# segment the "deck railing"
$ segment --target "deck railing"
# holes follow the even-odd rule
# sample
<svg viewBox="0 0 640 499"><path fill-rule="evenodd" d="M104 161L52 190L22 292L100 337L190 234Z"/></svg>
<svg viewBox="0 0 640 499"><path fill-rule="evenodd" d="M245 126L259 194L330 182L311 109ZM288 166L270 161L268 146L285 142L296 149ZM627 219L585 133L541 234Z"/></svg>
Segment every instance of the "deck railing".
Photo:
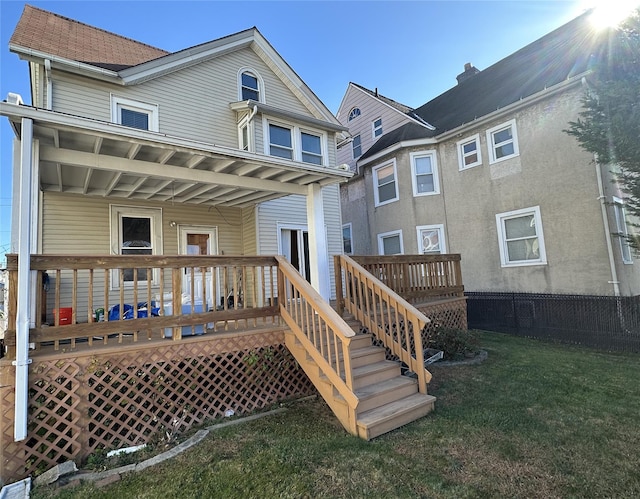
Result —
<svg viewBox="0 0 640 499"><path fill-rule="evenodd" d="M346 255L336 255L335 260L337 310L340 315L345 309L360 321L363 325L389 352L394 357L405 363L412 372L416 373L418 380L418 388L421 393L427 393L426 386L432 376L424 367L424 354L421 331L429 324L429 319L388 286L369 273L365 268ZM383 267L389 273L388 267Z"/></svg>
<svg viewBox="0 0 640 499"><path fill-rule="evenodd" d="M37 349L50 342L55 349L77 347L78 341L90 347L96 342L107 344L140 341L141 337L181 339L184 334L202 334L208 331L235 328L243 321L245 326L266 320L277 323L279 315L276 299L277 262L274 257L218 256L161 256L145 255L109 256L31 255L30 267L36 290L34 327L30 328L30 343ZM15 347L18 265L18 255L7 255L7 268L9 276L8 328L4 337L8 357L13 358Z"/></svg>
<svg viewBox="0 0 640 499"><path fill-rule="evenodd" d="M278 256L278 291L280 311L281 316L319 368L344 399L351 409L355 410L359 401L354 393L350 350L351 340L355 333L320 294L316 292L294 267L283 257ZM355 433L355 417L350 423Z"/></svg>
<svg viewBox="0 0 640 499"><path fill-rule="evenodd" d="M398 294L412 304L420 304L434 299L460 297L464 296L464 291L459 254L443 254L441 255L404 255L382 256L354 256L352 259Z"/></svg>

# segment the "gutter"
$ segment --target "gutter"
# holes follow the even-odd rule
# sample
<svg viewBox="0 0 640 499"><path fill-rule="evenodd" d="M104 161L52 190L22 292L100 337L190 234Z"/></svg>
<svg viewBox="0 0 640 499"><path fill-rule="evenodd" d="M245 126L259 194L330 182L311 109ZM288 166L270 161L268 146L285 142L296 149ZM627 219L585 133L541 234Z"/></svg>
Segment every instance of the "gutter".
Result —
<svg viewBox="0 0 640 499"><path fill-rule="evenodd" d="M52 63L58 64L63 66L75 73L87 75L91 77L109 81L113 83L123 84L117 72L98 67L72 60L16 45L10 43L9 47L10 51L25 56L24 59L48 60Z"/></svg>
<svg viewBox="0 0 640 499"><path fill-rule="evenodd" d="M620 291L619 284L611 240L610 233L611 235L606 206L607 202L604 193L601 166L598 161L598 156L594 153L594 161L596 172L599 198L601 209L605 234L605 238L611 275L612 280L607 283L612 284L614 296L619 297L620 295Z"/></svg>

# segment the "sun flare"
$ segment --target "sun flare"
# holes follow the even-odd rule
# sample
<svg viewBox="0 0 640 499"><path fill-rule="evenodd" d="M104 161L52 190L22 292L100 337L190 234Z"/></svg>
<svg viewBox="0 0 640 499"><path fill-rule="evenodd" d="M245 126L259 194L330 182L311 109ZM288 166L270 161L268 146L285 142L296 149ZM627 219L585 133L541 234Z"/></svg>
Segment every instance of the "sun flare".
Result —
<svg viewBox="0 0 640 499"><path fill-rule="evenodd" d="M601 29L609 27L614 27L620 24L624 19L630 15L632 11L640 6L640 0L601 0L593 1L588 2L593 10L591 17L591 21L596 28Z"/></svg>

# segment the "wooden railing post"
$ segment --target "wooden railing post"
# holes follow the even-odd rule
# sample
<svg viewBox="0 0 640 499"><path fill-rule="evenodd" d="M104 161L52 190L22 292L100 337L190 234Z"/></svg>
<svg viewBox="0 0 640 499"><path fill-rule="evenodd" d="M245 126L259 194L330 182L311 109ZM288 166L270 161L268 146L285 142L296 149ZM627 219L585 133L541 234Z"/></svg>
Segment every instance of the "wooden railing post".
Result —
<svg viewBox="0 0 640 499"><path fill-rule="evenodd" d="M335 255L334 258L335 287L336 289L336 309L339 315L343 317L344 307L344 301L342 281L342 264L341 255Z"/></svg>
<svg viewBox="0 0 640 499"><path fill-rule="evenodd" d="M174 316L182 316L182 268L173 268L172 273L172 312ZM182 329L179 325L173 328L172 340L176 341L181 339L181 333Z"/></svg>

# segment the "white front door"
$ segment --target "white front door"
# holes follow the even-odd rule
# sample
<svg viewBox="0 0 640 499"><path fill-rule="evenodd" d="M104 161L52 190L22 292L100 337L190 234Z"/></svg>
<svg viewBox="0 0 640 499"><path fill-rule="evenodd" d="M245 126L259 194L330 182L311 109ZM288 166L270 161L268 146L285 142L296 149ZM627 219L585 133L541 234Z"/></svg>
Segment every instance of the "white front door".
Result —
<svg viewBox="0 0 640 499"><path fill-rule="evenodd" d="M178 225L179 241L179 253L183 255L214 255L218 254L218 248L217 227L198 226ZM206 300L207 310L213 306L214 290L213 286L214 282L210 267L204 272L198 268L193 272L194 296L195 303L203 303L203 278L206 286ZM182 281L183 293L191 295L192 275L190 269L187 269ZM219 287L216 281L216 291L215 296L219 298Z"/></svg>

